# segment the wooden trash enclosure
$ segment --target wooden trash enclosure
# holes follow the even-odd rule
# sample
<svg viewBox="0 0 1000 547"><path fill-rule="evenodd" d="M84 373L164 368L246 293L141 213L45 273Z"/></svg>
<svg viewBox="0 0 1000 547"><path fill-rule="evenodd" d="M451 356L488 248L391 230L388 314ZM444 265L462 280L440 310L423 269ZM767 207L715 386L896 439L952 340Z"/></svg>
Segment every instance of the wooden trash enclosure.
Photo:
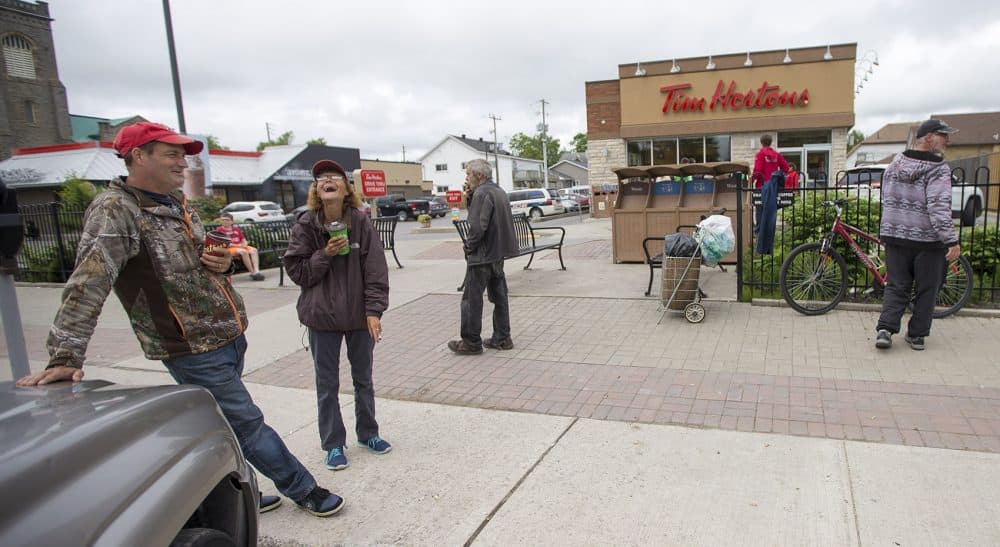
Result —
<svg viewBox="0 0 1000 547"><path fill-rule="evenodd" d="M736 162L662 165L643 168L630 167L613 170L619 179L618 199L611 214L612 222L613 259L615 263L646 261L641 242L645 237L661 237L674 232L682 225L695 225L706 215L724 208L736 231L737 187L745 181L749 170L749 164ZM735 263L735 251L723 259L723 263ZM744 215L744 231L749 232L750 215Z"/></svg>

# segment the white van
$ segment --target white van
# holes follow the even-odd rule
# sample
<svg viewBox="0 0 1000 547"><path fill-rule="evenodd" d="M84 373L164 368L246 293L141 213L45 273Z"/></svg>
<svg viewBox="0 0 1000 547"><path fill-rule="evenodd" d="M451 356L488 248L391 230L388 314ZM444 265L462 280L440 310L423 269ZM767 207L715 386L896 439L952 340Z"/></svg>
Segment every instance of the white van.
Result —
<svg viewBox="0 0 1000 547"><path fill-rule="evenodd" d="M511 207L513 213L523 213L528 215L531 219L536 220L544 216L565 213L565 209L562 203L558 198L553 199L548 190L544 189L525 189L508 192L508 197Z"/></svg>

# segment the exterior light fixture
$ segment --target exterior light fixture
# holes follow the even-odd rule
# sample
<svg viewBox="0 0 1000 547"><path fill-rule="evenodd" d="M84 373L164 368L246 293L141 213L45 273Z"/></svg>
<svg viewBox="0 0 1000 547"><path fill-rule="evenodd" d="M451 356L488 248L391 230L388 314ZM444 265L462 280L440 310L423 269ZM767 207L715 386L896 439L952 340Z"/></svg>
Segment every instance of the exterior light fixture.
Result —
<svg viewBox="0 0 1000 547"><path fill-rule="evenodd" d="M715 70L716 66L712 59L712 55L709 55L709 59L707 64L705 68L707 70Z"/></svg>
<svg viewBox="0 0 1000 547"><path fill-rule="evenodd" d="M676 63L676 59L672 60L672 66L670 70L671 73L676 73L681 71L681 69Z"/></svg>
<svg viewBox="0 0 1000 547"><path fill-rule="evenodd" d="M641 68L641 63L637 63L637 67L635 72L635 76L637 77L641 77L646 75L646 71L642 66Z"/></svg>
<svg viewBox="0 0 1000 547"><path fill-rule="evenodd" d="M787 64L792 62L792 60L789 54L789 50L790 49L786 48L786 53L783 60L783 63Z"/></svg>
<svg viewBox="0 0 1000 547"><path fill-rule="evenodd" d="M750 53L748 50L747 55L744 64L745 67L749 67L753 65L753 63L750 57Z"/></svg>
<svg viewBox="0 0 1000 547"><path fill-rule="evenodd" d="M824 60L829 61L833 59L833 56L831 52L830 46L828 45L824 54L823 57Z"/></svg>

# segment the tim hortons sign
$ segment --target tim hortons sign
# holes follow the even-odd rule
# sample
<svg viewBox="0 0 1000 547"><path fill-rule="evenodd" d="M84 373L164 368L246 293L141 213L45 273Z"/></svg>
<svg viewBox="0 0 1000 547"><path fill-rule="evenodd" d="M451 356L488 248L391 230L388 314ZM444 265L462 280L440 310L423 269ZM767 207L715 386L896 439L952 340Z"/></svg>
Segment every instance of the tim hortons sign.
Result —
<svg viewBox="0 0 1000 547"><path fill-rule="evenodd" d="M759 88L742 91L738 90L735 80L731 80L727 86L725 80L720 80L711 99L701 96L689 96L686 91L692 88L691 82L661 87L659 91L666 96L662 108L663 114L687 112L704 112L706 108L710 111L737 111L742 109L753 110L774 109L780 107L806 107L809 102L809 90L793 91L782 91L780 86L764 81Z"/></svg>

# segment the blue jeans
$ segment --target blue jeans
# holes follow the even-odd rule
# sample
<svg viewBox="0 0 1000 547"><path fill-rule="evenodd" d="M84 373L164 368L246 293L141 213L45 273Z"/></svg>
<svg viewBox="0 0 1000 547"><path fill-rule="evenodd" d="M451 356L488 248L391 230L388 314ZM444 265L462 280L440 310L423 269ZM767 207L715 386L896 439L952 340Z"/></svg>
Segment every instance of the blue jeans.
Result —
<svg viewBox="0 0 1000 547"><path fill-rule="evenodd" d="M217 350L163 361L170 373L179 384L189 384L201 386L210 391L236 435L245 457L256 469L273 481L280 492L294 501L302 500L316 485L316 481L310 473L288 449L276 432L264 422L261 410L256 406L241 379L244 365L244 356L247 345L245 336L241 335L232 343Z"/></svg>

